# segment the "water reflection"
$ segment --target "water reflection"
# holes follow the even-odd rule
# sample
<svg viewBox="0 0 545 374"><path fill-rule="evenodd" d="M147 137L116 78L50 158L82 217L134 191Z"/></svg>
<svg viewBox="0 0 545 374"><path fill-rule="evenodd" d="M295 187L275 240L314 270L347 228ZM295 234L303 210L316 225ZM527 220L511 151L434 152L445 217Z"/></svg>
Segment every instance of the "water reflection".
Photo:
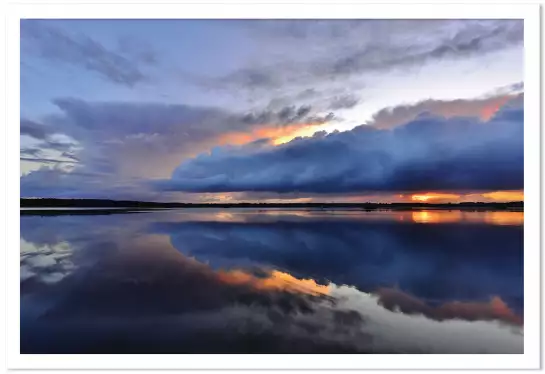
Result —
<svg viewBox="0 0 545 374"><path fill-rule="evenodd" d="M318 353L515 353L522 352L523 299L522 290L522 226L493 224L465 218L436 225L424 225L412 219L414 212L311 212L202 211L177 211L125 215L83 216L21 217L21 352L92 353L249 353L253 352Z"/></svg>
<svg viewBox="0 0 545 374"><path fill-rule="evenodd" d="M312 279L298 279L287 273L276 270L271 271L263 277L258 277L239 269L228 271L220 271L217 273L220 280L225 283L235 285L246 285L258 290L274 290L292 292L314 295L327 295L330 290L330 285L321 285Z"/></svg>
<svg viewBox="0 0 545 374"><path fill-rule="evenodd" d="M417 223L444 223L459 222L465 219L464 214L460 211L431 211L424 210L412 212L412 220ZM480 218L479 214L476 216Z"/></svg>
<svg viewBox="0 0 545 374"><path fill-rule="evenodd" d="M380 210L362 211L361 209L331 210L310 209L306 210L272 209L253 210L235 209L228 211L218 211L212 213L203 209L186 209L183 214L187 220L199 221L234 222L272 222L277 220L303 218L311 220L336 220L340 218L347 218L351 220L368 221L393 221L411 223L439 224L444 223L465 223L521 226L524 222L524 213L520 211L471 211L428 209L391 211L393 210Z"/></svg>
<svg viewBox="0 0 545 374"><path fill-rule="evenodd" d="M75 270L75 266L71 260L72 251L68 242L60 242L53 245L43 245L39 247L22 239L20 240L20 275L21 281L33 281L43 283L54 283L61 280Z"/></svg>
<svg viewBox="0 0 545 374"><path fill-rule="evenodd" d="M422 210L418 211L412 212L412 221L419 223L449 223L458 222L479 223L483 223L495 225L523 225L524 220L524 216L523 212L515 211L484 211L468 212L456 211Z"/></svg>
<svg viewBox="0 0 545 374"><path fill-rule="evenodd" d="M523 212L511 212L505 211L507 212L485 212L485 222L487 223L499 225L523 225L524 220L524 216Z"/></svg>

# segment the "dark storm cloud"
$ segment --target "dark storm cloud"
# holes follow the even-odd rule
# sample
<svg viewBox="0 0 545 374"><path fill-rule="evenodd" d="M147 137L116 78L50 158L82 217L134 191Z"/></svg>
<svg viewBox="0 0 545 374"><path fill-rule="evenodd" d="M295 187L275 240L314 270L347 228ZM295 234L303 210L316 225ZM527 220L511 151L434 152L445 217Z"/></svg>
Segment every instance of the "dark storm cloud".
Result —
<svg viewBox="0 0 545 374"><path fill-rule="evenodd" d="M69 64L93 71L112 82L131 87L146 79L146 75L133 59L106 47L97 41L85 35L72 35L59 28L46 25L42 21L32 20L21 20L21 35L22 43L27 42L31 43L27 49L33 53L38 53L42 58L50 60ZM21 48L26 48L24 43Z"/></svg>
<svg viewBox="0 0 545 374"><path fill-rule="evenodd" d="M312 138L300 138L280 146L214 148L210 154L203 154L183 162L174 172L171 179L155 184L158 189L197 192L219 192L252 191L326 193L331 192L376 191L480 190L523 189L523 110L520 106L506 105L487 123L474 118L453 117L449 119L425 115L392 130L383 130L368 126L360 126L350 131L329 134L317 133Z"/></svg>
<svg viewBox="0 0 545 374"><path fill-rule="evenodd" d="M221 78L215 83L229 87L235 86L252 89L260 88L271 89L286 85L308 82L332 81L356 75L419 66L435 60L453 60L486 54L522 44L523 38L523 20L446 20L442 21L430 20L356 20L336 21L290 20L269 22L248 22L247 27L252 33L256 33L270 44L277 44L288 51L292 51L295 57L290 60L275 60L274 64L264 64L245 67ZM296 53L309 44L318 46L304 56Z"/></svg>

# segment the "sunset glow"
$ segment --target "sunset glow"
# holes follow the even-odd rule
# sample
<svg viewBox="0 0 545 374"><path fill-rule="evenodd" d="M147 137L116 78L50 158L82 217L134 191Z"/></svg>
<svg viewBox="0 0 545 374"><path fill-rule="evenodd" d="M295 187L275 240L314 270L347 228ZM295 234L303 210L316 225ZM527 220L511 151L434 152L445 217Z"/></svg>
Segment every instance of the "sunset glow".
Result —
<svg viewBox="0 0 545 374"><path fill-rule="evenodd" d="M449 201L458 200L461 196L456 194L440 193L433 193L429 192L431 193L419 194L415 194L411 196L411 200L413 201L424 202L432 201L445 200L451 200Z"/></svg>
<svg viewBox="0 0 545 374"><path fill-rule="evenodd" d="M482 196L488 199L490 199L496 201L523 201L524 199L524 191L494 191L496 192L483 193Z"/></svg>
<svg viewBox="0 0 545 374"><path fill-rule="evenodd" d="M539 69L525 68L526 49L537 49L526 38L539 22L538 8L483 4L475 15L454 7L400 5L376 10L368 5L340 7L320 4L252 6L253 18L218 16L187 19L180 3L164 18L131 19L131 6L121 13L93 0L84 6L103 18L68 18L43 4L26 19L14 12L7 43L16 47L14 77L21 88L5 89L19 115L20 145L20 184L20 217L11 217L20 240L19 272L11 260L10 271L20 278L9 281L19 300L9 303L16 318L7 340L22 366L25 356L36 369L38 361L63 366L62 357L83 354L175 355L187 365L204 354L235 356L258 355L263 366L285 365L278 357L293 354L307 357L312 368L322 364L313 354L378 356L411 356L410 361L427 368L429 354L479 355L490 357L491 366L501 366L496 355L529 353L523 316L528 314L527 262L539 243L539 232L524 226L524 177L537 171L525 169L527 138L537 127L524 105L535 100L533 89L525 93L525 79L539 77ZM163 12L170 4L153 4L154 13ZM224 14L219 4L202 8ZM220 358L203 364L220 367ZM136 367L136 360L121 360Z"/></svg>
<svg viewBox="0 0 545 374"><path fill-rule="evenodd" d="M491 119L500 109L503 106L513 97L507 96L501 96L495 100L491 100L482 110L481 115L481 117L483 121L487 121Z"/></svg>
<svg viewBox="0 0 545 374"><path fill-rule="evenodd" d="M317 125L305 125L299 128L298 128L286 135L276 137L273 142L276 145L278 145L286 143L298 137L310 137L315 133L324 129L327 125L321 124Z"/></svg>
<svg viewBox="0 0 545 374"><path fill-rule="evenodd" d="M410 195L410 200L415 202L442 203L446 203L450 202L454 203L461 202L478 202L482 201L499 202L524 201L524 192L522 191L497 191L474 193L457 194L451 193L445 193L429 192ZM405 200L406 195L395 195L400 199Z"/></svg>
<svg viewBox="0 0 545 374"><path fill-rule="evenodd" d="M260 139L271 139L272 144L277 145L286 143L297 137L307 137L312 136L315 132L323 130L327 128L327 125L323 123L308 123L304 124L278 125L265 125L249 131L241 132L235 132L223 134L218 140L218 143L224 145L230 144L235 145L242 145Z"/></svg>

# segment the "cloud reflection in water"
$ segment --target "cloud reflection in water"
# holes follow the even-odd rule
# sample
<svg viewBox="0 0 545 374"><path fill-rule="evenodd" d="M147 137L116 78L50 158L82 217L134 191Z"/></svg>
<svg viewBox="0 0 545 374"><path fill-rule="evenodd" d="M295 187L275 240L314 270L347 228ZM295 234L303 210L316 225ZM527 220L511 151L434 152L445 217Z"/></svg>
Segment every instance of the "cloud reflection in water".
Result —
<svg viewBox="0 0 545 374"><path fill-rule="evenodd" d="M517 353L523 350L522 319L522 288L518 282L522 228L478 223L436 225L432 233L430 225L399 224L396 218L400 212L392 212L390 220L360 218L367 213L299 215L233 212L221 222L215 212L200 212L195 216L173 212L97 217L22 217L22 269L28 265L29 245L50 256L58 261L71 260L70 270L55 283L46 282L40 287L22 287L22 352L166 353L201 352L249 353L253 352L320 353ZM38 233L54 231L60 244L42 244ZM37 274L54 265L51 259L34 261L33 273ZM48 304L33 313L28 312L37 304ZM501 256L491 249L501 244ZM30 280L22 272L22 286ZM116 233L111 227L123 227Z"/></svg>

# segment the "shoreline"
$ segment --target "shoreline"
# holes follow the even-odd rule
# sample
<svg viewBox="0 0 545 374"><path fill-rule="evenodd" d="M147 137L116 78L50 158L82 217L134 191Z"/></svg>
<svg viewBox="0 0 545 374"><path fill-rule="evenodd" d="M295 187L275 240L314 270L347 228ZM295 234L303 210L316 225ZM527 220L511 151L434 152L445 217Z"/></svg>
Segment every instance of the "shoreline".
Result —
<svg viewBox="0 0 545 374"><path fill-rule="evenodd" d="M225 207L210 206L178 207L24 207L20 208L20 216L27 216L39 215L43 216L64 215L94 215L115 214L146 213L166 211L187 210L197 209L202 210L212 209L223 210L237 209L260 212L277 210L284 211L331 212L335 211L342 212L368 212L391 211L454 211L477 212L524 212L523 207L476 207L462 206L440 207L436 206L392 207L329 207L325 206L321 207L278 207L274 206L262 207L253 206L249 207L237 207L235 206Z"/></svg>

